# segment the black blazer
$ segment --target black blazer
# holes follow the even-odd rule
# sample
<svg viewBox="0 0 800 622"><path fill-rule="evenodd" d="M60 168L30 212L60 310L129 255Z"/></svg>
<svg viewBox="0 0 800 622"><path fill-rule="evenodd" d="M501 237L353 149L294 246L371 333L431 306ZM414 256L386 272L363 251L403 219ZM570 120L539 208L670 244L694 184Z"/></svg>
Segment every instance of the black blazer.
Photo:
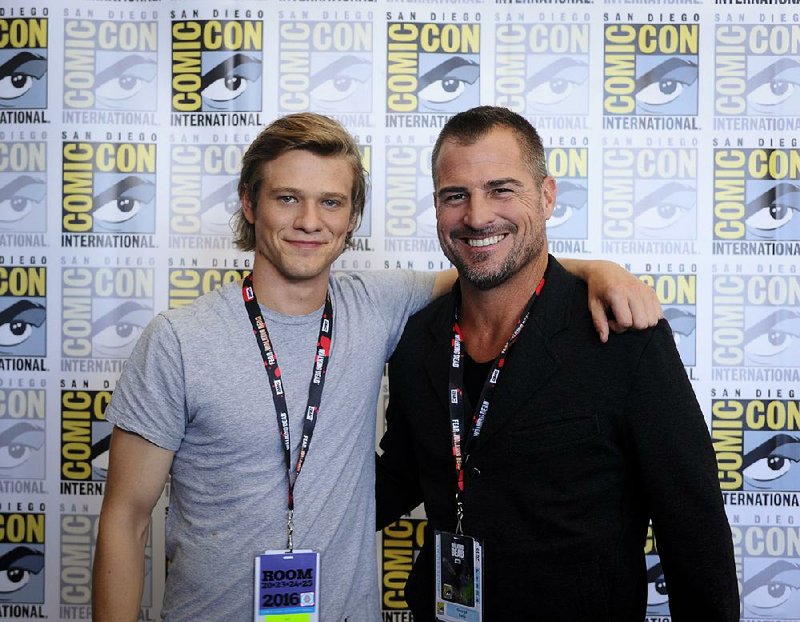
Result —
<svg viewBox="0 0 800 622"><path fill-rule="evenodd" d="M486 621L642 622L645 615L647 583L644 550L648 521L652 519L674 621L732 622L739 619L739 599L731 536L719 488L715 458L706 424L678 355L669 326L663 319L654 329L611 336L607 345L599 342L588 311L586 287L550 258L544 288L517 343L512 347L481 432L465 464L464 533L484 540L484 609ZM433 529L454 530L456 481L447 398L454 300L450 293L411 318L389 366L391 396L377 470L378 526L382 527L424 501L428 522L425 545L415 564L405 592L417 622L433 620Z"/></svg>

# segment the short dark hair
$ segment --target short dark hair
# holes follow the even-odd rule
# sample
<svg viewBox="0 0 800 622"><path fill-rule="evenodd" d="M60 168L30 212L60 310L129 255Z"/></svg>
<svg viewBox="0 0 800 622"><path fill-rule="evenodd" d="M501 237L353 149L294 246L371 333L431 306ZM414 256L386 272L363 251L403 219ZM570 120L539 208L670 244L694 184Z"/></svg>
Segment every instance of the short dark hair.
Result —
<svg viewBox="0 0 800 622"><path fill-rule="evenodd" d="M348 244L363 214L367 190L367 176L357 144L352 136L340 123L326 116L308 112L285 115L269 124L249 146L242 159L242 168L238 185L239 200L249 199L253 209L257 209L257 198L263 178L263 164L273 161L291 150L305 150L320 156L331 157L345 157L353 172L353 180L351 198L353 212L357 224L345 239ZM234 244L242 250L249 251L255 250L255 227L245 219L241 206L233 218Z"/></svg>
<svg viewBox="0 0 800 622"><path fill-rule="evenodd" d="M524 158L533 175L541 180L548 175L542 140L535 128L524 117L504 107L492 106L479 106L455 115L446 122L437 139L431 157L433 181L436 188L438 182L437 163L442 145L447 141L453 141L459 144L469 145L475 143L495 127L505 127L512 130L518 142Z"/></svg>

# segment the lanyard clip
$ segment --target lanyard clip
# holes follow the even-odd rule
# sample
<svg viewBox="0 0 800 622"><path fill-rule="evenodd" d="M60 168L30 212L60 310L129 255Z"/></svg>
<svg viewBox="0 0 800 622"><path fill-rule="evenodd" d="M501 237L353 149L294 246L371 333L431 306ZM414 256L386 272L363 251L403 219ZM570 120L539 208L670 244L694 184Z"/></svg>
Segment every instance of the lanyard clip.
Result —
<svg viewBox="0 0 800 622"><path fill-rule="evenodd" d="M288 552L293 552L293 510L290 509L288 512L287 529L287 537L288 535L287 548Z"/></svg>
<svg viewBox="0 0 800 622"><path fill-rule="evenodd" d="M455 532L458 535L463 535L462 525L462 521L464 514L463 505L460 499L457 499L457 506L456 510L457 518L457 522Z"/></svg>

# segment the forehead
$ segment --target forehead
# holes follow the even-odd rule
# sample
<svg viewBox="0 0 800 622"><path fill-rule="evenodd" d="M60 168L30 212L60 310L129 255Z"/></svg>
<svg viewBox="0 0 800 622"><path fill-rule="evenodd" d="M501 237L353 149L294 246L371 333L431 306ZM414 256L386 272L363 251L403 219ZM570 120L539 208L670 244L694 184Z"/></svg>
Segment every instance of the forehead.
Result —
<svg viewBox="0 0 800 622"><path fill-rule="evenodd" d="M501 127L494 128L474 142L469 144L460 143L454 140L447 140L443 142L437 162L437 173L440 185L447 182L448 178L468 175L472 177L485 174L494 177L497 173L502 177L510 176L517 177L527 172L530 177L519 142L511 129Z"/></svg>
<svg viewBox="0 0 800 622"><path fill-rule="evenodd" d="M289 187L311 191L337 192L349 195L353 189L355 173L347 157L342 155L330 156L322 156L303 149L295 149L287 152L270 161L262 164L263 177L265 186L279 187Z"/></svg>

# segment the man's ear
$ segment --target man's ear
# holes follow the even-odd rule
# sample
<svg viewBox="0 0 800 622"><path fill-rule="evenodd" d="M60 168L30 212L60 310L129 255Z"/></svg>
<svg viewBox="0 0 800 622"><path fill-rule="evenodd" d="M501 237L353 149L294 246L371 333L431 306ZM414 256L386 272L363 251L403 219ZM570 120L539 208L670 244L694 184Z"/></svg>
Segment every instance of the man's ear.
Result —
<svg viewBox="0 0 800 622"><path fill-rule="evenodd" d="M248 193L246 192L239 196L242 209L242 212L246 221L251 224L254 224L255 222L254 206L253 206Z"/></svg>
<svg viewBox="0 0 800 622"><path fill-rule="evenodd" d="M541 189L542 207L545 219L549 220L552 215L555 206L557 191L557 186L555 178L548 176L543 179Z"/></svg>

